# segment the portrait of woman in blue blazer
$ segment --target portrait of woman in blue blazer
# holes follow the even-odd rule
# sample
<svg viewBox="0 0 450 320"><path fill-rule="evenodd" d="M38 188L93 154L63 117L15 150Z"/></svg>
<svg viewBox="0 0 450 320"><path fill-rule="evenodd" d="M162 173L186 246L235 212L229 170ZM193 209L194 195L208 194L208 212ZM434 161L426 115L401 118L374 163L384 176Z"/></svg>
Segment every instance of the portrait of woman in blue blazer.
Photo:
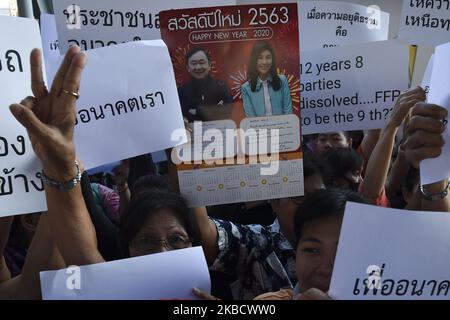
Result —
<svg viewBox="0 0 450 320"><path fill-rule="evenodd" d="M268 42L257 42L252 49L247 75L248 81L243 84L241 88L244 109L246 117L254 117L276 115L288 114L292 113L292 101L289 87L287 79L284 75L277 74L276 58L274 50Z"/></svg>

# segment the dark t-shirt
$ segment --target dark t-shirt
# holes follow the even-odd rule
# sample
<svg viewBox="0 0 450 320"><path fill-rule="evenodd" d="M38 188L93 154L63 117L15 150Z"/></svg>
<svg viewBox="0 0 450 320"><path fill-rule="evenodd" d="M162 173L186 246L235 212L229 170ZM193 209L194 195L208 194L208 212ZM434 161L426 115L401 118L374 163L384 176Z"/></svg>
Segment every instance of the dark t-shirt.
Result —
<svg viewBox="0 0 450 320"><path fill-rule="evenodd" d="M232 98L230 94L228 86L222 81L208 77L205 79L199 80L195 80L178 88L178 92L183 115L190 122L198 120L202 120L199 114L198 107L207 106L213 106L224 105L232 103Z"/></svg>

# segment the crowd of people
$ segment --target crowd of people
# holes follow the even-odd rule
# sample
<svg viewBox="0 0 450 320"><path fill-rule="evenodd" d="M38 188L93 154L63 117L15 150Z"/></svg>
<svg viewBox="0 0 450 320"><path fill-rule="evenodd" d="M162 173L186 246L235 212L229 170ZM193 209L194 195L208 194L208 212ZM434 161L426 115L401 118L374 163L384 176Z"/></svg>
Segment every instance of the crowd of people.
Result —
<svg viewBox="0 0 450 320"><path fill-rule="evenodd" d="M197 246L202 246L209 267L212 284L212 294L193 288L194 292L201 299L256 299L260 300L327 299L345 205L349 201L412 210L450 211L446 180L420 187L419 165L422 160L439 156L444 144L443 135L447 113L446 108L425 103L426 96L422 87L413 88L400 95L383 129L364 132L333 132L304 137L304 196L212 207L189 208L187 202L177 191L173 165L169 159L166 165L155 165L147 155L123 161L114 171L112 179L88 175L77 156L73 139L76 113L76 101L86 57L78 47L70 47L49 89L43 84L41 52L35 49L31 54L31 85L34 96L10 106L11 113L26 129L42 168L48 212L0 218L0 299L41 299L39 271L61 269L71 265L86 265ZM246 116L291 113L292 107L284 77L275 73L275 57L271 47L254 47L248 81L242 86ZM228 90L222 82L209 79L210 58L206 51L199 50L188 53L187 61L193 80L188 89L201 92L202 100L209 100L211 91L220 93L223 104L230 101ZM191 120L197 120L196 108L200 101L185 102L184 87L179 92L184 113ZM273 97L268 106L254 93L266 89Z"/></svg>

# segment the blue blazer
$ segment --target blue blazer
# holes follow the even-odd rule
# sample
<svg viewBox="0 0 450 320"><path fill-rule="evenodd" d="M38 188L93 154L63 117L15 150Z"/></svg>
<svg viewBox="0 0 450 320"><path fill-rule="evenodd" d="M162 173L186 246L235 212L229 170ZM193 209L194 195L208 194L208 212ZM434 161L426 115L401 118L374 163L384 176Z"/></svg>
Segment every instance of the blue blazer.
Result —
<svg viewBox="0 0 450 320"><path fill-rule="evenodd" d="M264 92L262 82L258 77L258 79L255 92L252 92L249 81L245 82L241 87L241 91L244 109L246 117L254 117L265 116ZM292 114L292 101L289 87L287 79L285 76L280 74L279 77L281 81L281 88L276 92L271 85L271 77L269 77L269 92L272 108L272 115Z"/></svg>

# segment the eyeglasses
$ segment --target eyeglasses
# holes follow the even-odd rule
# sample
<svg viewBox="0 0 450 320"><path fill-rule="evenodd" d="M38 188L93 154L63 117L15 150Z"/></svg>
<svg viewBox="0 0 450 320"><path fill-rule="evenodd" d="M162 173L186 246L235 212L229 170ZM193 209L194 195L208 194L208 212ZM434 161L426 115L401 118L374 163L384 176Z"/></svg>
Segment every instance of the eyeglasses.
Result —
<svg viewBox="0 0 450 320"><path fill-rule="evenodd" d="M171 235L166 238L156 238L148 236L143 236L133 240L131 244L140 250L144 250L154 252L158 252L160 249L160 244L163 243L164 247L170 250L174 250L187 248L192 245L192 239L188 237L181 235Z"/></svg>

